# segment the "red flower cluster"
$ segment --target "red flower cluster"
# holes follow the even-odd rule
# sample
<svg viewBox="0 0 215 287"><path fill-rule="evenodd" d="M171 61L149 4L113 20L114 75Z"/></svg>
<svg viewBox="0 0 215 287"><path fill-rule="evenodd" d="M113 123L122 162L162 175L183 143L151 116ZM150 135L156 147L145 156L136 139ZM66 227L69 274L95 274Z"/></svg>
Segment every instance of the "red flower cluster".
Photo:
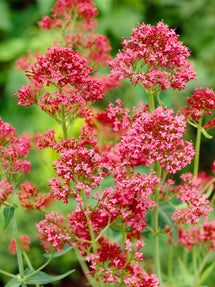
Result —
<svg viewBox="0 0 215 287"><path fill-rule="evenodd" d="M143 23L134 28L129 40L124 39L122 43L123 48L121 53L119 52L113 62L110 62L110 66L112 71L112 75L120 79L129 78L132 83L136 85L139 81L143 85L145 89L152 88L159 90L165 90L171 87L180 90L186 88L186 83L192 79L195 79L196 74L191 64L187 58L190 55L187 47L183 46L182 42L178 41L178 35L166 25L162 22L160 22L155 26L147 25Z"/></svg>
<svg viewBox="0 0 215 287"><path fill-rule="evenodd" d="M87 59L90 65L102 66L107 64L107 61L110 61L112 58L109 53L111 49L110 44L108 40L104 35L90 33L90 34L79 33L81 34L75 34L67 35L65 39L66 40L66 44L70 46L74 49L78 49L80 52L81 56Z"/></svg>
<svg viewBox="0 0 215 287"><path fill-rule="evenodd" d="M178 195L177 196L178 199L187 204L187 208L180 209L176 209L172 217L170 217L178 223L187 224L189 223L194 224L198 223L200 217L204 217L202 218L206 219L208 218L208 212L214 210L210 207L210 203L206 195L207 194L200 194L201 184L201 179L199 179L195 177L193 177L191 173L186 173L181 176L182 180L182 184L178 186L171 191Z"/></svg>
<svg viewBox="0 0 215 287"><path fill-rule="evenodd" d="M190 163L195 153L191 142L183 140L182 137L185 131L185 127L186 123L183 115L178 115L174 116L174 111L159 107L151 113L144 111L140 113L126 134L122 138L120 146L120 152L126 164L134 166L141 165L145 165L147 166L154 162L159 162L162 167L171 173L175 173Z"/></svg>
<svg viewBox="0 0 215 287"><path fill-rule="evenodd" d="M57 47L53 47L48 49L45 55L37 57L37 61L31 64L29 68L30 70L26 74L30 80L30 84L21 88L15 96L18 97L20 105L29 106L35 103L39 105L41 109L47 111L51 116L61 112L64 107L66 113L71 113L78 106L84 106L90 102L99 101L104 97L102 85L101 83L89 74L94 70L87 65L87 60L82 58L79 54L68 47L64 48ZM42 95L42 88L51 86L50 84L58 88L54 91L46 92Z"/></svg>
<svg viewBox="0 0 215 287"><path fill-rule="evenodd" d="M193 227L186 230L181 227L179 229L179 237L178 242L179 246L180 244L184 245L185 249L188 250L192 249L196 244L200 244L203 245L209 250L215 251L215 221L211 221L209 222L205 222L197 227Z"/></svg>
<svg viewBox="0 0 215 287"><path fill-rule="evenodd" d="M26 181L22 184L21 184L19 189L20 191L21 192L17 192L18 198L20 202L21 206L26 208L25 211L27 211L30 209L35 209L40 210L42 206L43 207L46 207L50 201L51 200L49 196L46 194L41 194L39 191L39 189L34 187L33 184Z"/></svg>
<svg viewBox="0 0 215 287"><path fill-rule="evenodd" d="M191 98L187 97L187 101L190 106L185 106L184 108L184 112L185 116L190 117L194 120L198 122L201 117L202 119L203 115L211 115L213 110L215 109L215 93L212 89L206 88L196 88ZM208 122L208 123L204 125L207 129L211 128L213 127L215 123L211 121Z"/></svg>
<svg viewBox="0 0 215 287"><path fill-rule="evenodd" d="M66 28L71 29L72 24L78 17L79 23L78 28L83 29L90 31L95 29L97 25L97 22L95 18L98 14L97 10L94 3L90 0L58 0L53 8L51 17L45 15L39 23L40 28L45 29L51 29L55 27L58 28L62 28L63 21L65 20Z"/></svg>
<svg viewBox="0 0 215 287"><path fill-rule="evenodd" d="M25 174L30 172L31 168L31 165L29 161L25 160L30 149L30 139L24 136L24 135L18 138L14 128L12 128L8 123L4 123L0 118L0 149L1 165L1 169L3 169L1 173L1 178L3 179L1 183L2 191L2 195L1 197L6 199L8 195L12 192L12 184L15 184L20 177ZM4 190L6 193L4 198L3 194Z"/></svg>
<svg viewBox="0 0 215 287"><path fill-rule="evenodd" d="M64 217L60 215L59 215L54 211L50 214L45 215L45 219L36 225L38 229L41 234L37 234L36 236L40 238L42 241L42 245L47 253L48 252L51 251L54 247L60 253L67 242L70 246L73 246L73 243L71 242L71 238L69 234L70 233L66 226L66 223Z"/></svg>

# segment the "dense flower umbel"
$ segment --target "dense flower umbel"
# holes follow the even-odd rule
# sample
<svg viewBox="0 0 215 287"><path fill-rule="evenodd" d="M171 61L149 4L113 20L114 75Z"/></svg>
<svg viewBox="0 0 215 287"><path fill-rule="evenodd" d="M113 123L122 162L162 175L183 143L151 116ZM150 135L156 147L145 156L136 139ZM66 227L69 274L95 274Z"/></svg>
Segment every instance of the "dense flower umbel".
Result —
<svg viewBox="0 0 215 287"><path fill-rule="evenodd" d="M198 122L201 117L202 119L203 115L211 115L213 110L215 109L215 93L212 89L206 88L196 88L192 96L191 97L187 97L187 101L190 106L185 106L184 109L184 113L187 117L191 117L194 120ZM207 129L212 128L214 123L211 121L204 125Z"/></svg>
<svg viewBox="0 0 215 287"><path fill-rule="evenodd" d="M160 165L171 173L175 173L190 163L195 153L191 142L183 140L182 137L185 131L185 126L186 124L184 115L178 115L174 116L174 111L159 107L151 113L145 111L139 114L138 117L126 134L122 138L120 146L120 151L124 159L125 163L130 164L134 166L139 165L149 165L154 162L160 162Z"/></svg>
<svg viewBox="0 0 215 287"><path fill-rule="evenodd" d="M33 184L26 181L22 184L21 184L19 189L20 191L21 192L17 192L18 198L20 202L21 206L26 208L25 211L27 211L30 209L35 209L39 210L43 207L46 207L50 201L51 200L48 194L42 194L40 193L38 188L35 188L35 186L33 186Z"/></svg>
<svg viewBox="0 0 215 287"><path fill-rule="evenodd" d="M31 166L30 162L25 159L27 155L30 150L30 139L25 136L24 135L18 138L15 129L11 127L8 123L4 123L0 118L0 153L1 163L3 170L4 175L1 173L0 175L3 180L2 182L2 186L5 185L5 199L10 194L6 191L11 190L11 188L6 188L9 184L16 184L18 179L24 174L30 172ZM2 194L2 200L4 197ZM5 178L7 179L5 182Z"/></svg>
<svg viewBox="0 0 215 287"><path fill-rule="evenodd" d="M198 223L200 217L204 217L202 218L206 219L208 218L208 212L214 210L210 207L210 203L206 195L207 194L202 194L200 193L201 187L201 180L195 177L193 177L191 173L186 173L181 176L182 180L182 184L173 189L172 192L176 194L178 199L179 199L183 202L186 203L187 207L182 209L176 209L172 217L170 217L178 223L187 224L189 223L194 224Z"/></svg>
<svg viewBox="0 0 215 287"><path fill-rule="evenodd" d="M90 196L92 189L99 187L101 181L103 177L108 175L106 166L103 162L103 158L99 155L96 136L93 130L84 126L82 130L81 136L77 139L62 141L60 143L56 143L53 130L46 132L46 134L39 142L39 147L44 147L48 146L60 153L60 158L54 162L54 167L59 178L53 178L49 180L50 184L51 196L52 196L67 203L69 197L73 196L81 203L80 197L76 195L83 191L87 197ZM72 182L76 184L72 188Z"/></svg>
<svg viewBox="0 0 215 287"><path fill-rule="evenodd" d="M147 217L146 217L147 211L157 204L150 199L150 194L153 194L155 187L159 183L159 179L153 174L148 175L134 174L134 172L127 172L122 166L119 170L115 176L116 177L115 186L113 187L106 188L103 192L101 196L97 195L96 199L99 201L99 207L103 210L103 214L110 214L116 218L120 219L127 227L128 238L135 237L139 239L146 226Z"/></svg>
<svg viewBox="0 0 215 287"><path fill-rule="evenodd" d="M98 250L98 254L89 256L88 255L87 260L91 262L90 268L91 266L92 271L87 273L93 273L96 269L103 278L103 283L108 284L112 283L121 285L123 281L128 287L140 287L145 286L152 287L156 287L160 286L157 277L153 273L150 277L139 265L135 264L143 260L142 253L139 252L142 247L143 247L144 243L138 240L135 244L136 246L134 251L132 251L131 246L131 242L128 240L126 240L125 245L125 251L121 248L118 242L111 243L109 240L102 237L99 241L101 246ZM127 261L129 255L129 263Z"/></svg>
<svg viewBox="0 0 215 287"><path fill-rule="evenodd" d="M87 35L83 33L79 34L75 34L67 35L66 38L66 44L70 46L74 49L78 49L79 50L82 57L87 58L88 61L90 65L103 66L107 64L107 61L110 61L112 58L109 53L111 49L108 39L103 35L91 33Z"/></svg>
<svg viewBox="0 0 215 287"><path fill-rule="evenodd" d="M0 208L2 204L3 203L8 200L8 196L14 192L13 186L7 181L7 179L0 181Z"/></svg>
<svg viewBox="0 0 215 287"><path fill-rule="evenodd" d="M182 227L179 228L179 233L178 243L180 246L180 244L184 245L185 249L188 250L193 248L196 244L200 244L202 245L209 250L215 251L215 221L211 221L209 222L205 222L197 227L193 227L188 229L185 229Z"/></svg>
<svg viewBox="0 0 215 287"><path fill-rule="evenodd" d="M110 63L113 75L120 79L129 78L132 83L136 85L139 81L143 85L145 89L152 87L157 90L167 90L170 86L180 90L185 88L188 81L195 78L196 74L192 67L192 65L187 58L190 54L187 47L183 46L182 42L178 41L178 35L166 25L162 22L160 22L155 26L147 25L143 23L134 28L129 40L123 39L122 45L123 47L122 52L118 53L114 61Z"/></svg>
<svg viewBox="0 0 215 287"><path fill-rule="evenodd" d="M54 211L50 214L45 215L45 219L36 225L38 229L41 234L37 234L36 236L40 238L42 242L43 243L41 243L47 253L51 250L56 249L60 253L67 242L70 246L73 246L73 243L71 242L71 238L69 235L69 231L66 225L66 222L64 217L60 215L59 215Z"/></svg>
<svg viewBox="0 0 215 287"><path fill-rule="evenodd" d="M84 29L88 31L95 30L97 23L95 18L98 14L97 10L94 3L90 0L58 0L53 8L51 17L45 15L42 20L39 22L39 26L43 29L51 29L55 27L58 28L62 28L63 22L65 20L66 28L70 30L72 27L73 22L78 21L78 26L80 29Z"/></svg>
<svg viewBox="0 0 215 287"><path fill-rule="evenodd" d="M87 65L87 60L81 57L80 54L68 47L64 48L57 47L53 47L48 49L44 56L38 56L36 61L30 65L29 70L26 74L30 81L30 82L27 86L23 86L15 95L19 100L18 104L26 106L29 106L35 103L39 105L41 109L46 111L52 115L62 111L63 107L71 116L71 111L77 108L77 106L85 106L87 103L101 100L104 96L103 91L102 84L90 75L94 70ZM53 93L50 89L43 94L41 89L46 88L46 91L50 85L58 88Z"/></svg>

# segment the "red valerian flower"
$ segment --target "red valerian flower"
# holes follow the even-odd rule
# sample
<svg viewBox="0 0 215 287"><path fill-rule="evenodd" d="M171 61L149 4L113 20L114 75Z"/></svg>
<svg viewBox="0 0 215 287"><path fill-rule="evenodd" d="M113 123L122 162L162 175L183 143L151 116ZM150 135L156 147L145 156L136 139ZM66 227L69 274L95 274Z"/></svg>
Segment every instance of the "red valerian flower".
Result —
<svg viewBox="0 0 215 287"><path fill-rule="evenodd" d="M131 82L135 85L139 82L145 89L152 88L158 91L167 89L170 87L180 90L186 88L186 83L192 79L195 79L196 74L191 63L187 59L190 54L188 48L184 46L182 42L178 41L178 36L175 32L162 22L158 22L157 26L152 26L148 24L141 24L136 28L134 28L129 40L123 39L122 45L123 47L122 51L118 53L115 59L110 64L112 75L120 79L129 78Z"/></svg>
<svg viewBox="0 0 215 287"><path fill-rule="evenodd" d="M213 110L215 109L215 93L212 89L206 88L196 88L192 96L191 97L187 97L187 101L189 105L184 107L184 112L185 116L189 118L189 117L198 123L200 118L202 118L204 114L205 115L211 115ZM202 126L206 128L207 129L209 129L215 126L215 120L211 121L211 120L209 121Z"/></svg>
<svg viewBox="0 0 215 287"><path fill-rule="evenodd" d="M37 234L36 236L40 238L42 242L43 243L41 243L44 248L46 252L48 252L53 249L55 249L59 252L61 252L66 243L67 243L71 246L75 245L71 242L71 237L70 237L68 228L67 227L65 219L62 215L58 215L54 210L51 214L46 214L44 220L37 224L36 225L38 229L41 234Z"/></svg>
<svg viewBox="0 0 215 287"><path fill-rule="evenodd" d="M27 211L30 209L35 209L39 210L43 207L45 206L46 207L51 200L52 200L48 194L42 194L38 191L40 190L34 186L33 185L33 184L26 181L22 184L21 184L19 189L20 191L21 192L17 192L18 198L20 202L21 206L26 208L25 211Z"/></svg>
<svg viewBox="0 0 215 287"><path fill-rule="evenodd" d="M62 108L71 115L71 110L77 109L77 106L85 106L88 102L100 101L104 97L102 84L90 75L94 70L88 66L87 60L81 57L80 54L74 51L69 47L63 48L57 47L53 47L48 49L44 56L38 56L36 61L29 66L29 71L26 72L27 77L31 80L27 86L23 86L15 95L19 100L18 104L28 106L34 104L38 104L42 110L45 110L52 115L62 111ZM55 91L48 91L42 94L42 87L48 87L52 85L57 88Z"/></svg>
<svg viewBox="0 0 215 287"><path fill-rule="evenodd" d="M195 177L193 177L191 173L186 173L181 176L182 181L181 185L178 186L171 191L176 194L178 199L179 199L183 202L186 203L187 207L185 208L180 209L176 209L171 219L178 223L187 224L189 223L194 224L198 223L200 217L204 217L202 218L206 219L208 218L208 212L214 210L210 207L210 203L206 195L207 194L202 194L200 193L201 185L201 179L199 179Z"/></svg>
<svg viewBox="0 0 215 287"><path fill-rule="evenodd" d="M120 145L120 152L124 162L127 164L132 166L143 165L149 166L152 162L159 162L162 167L171 173L175 173L190 163L195 153L191 142L183 140L182 137L185 131L186 122L184 116L177 114L174 117L174 111L165 108L159 107L151 113L144 111L140 112L137 118L127 132L122 138Z"/></svg>
<svg viewBox="0 0 215 287"><path fill-rule="evenodd" d="M83 30L90 31L94 30L96 28L97 24L95 17L99 14L96 8L94 3L90 0L58 0L52 9L52 13L51 17L45 15L39 23L40 28L45 29L51 29L55 27L58 28L62 28L62 23L65 18L66 20L66 28L70 30L73 22L78 18L79 21L78 28Z"/></svg>

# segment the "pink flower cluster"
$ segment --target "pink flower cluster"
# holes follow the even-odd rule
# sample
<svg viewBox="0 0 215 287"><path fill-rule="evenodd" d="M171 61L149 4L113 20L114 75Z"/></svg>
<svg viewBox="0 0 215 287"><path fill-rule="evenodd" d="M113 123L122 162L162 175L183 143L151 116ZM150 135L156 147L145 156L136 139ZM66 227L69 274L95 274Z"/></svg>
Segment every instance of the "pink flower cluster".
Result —
<svg viewBox="0 0 215 287"><path fill-rule="evenodd" d="M2 204L3 203L8 200L8 197L9 195L14 193L14 191L13 187L7 180L7 179L0 181L0 208Z"/></svg>
<svg viewBox="0 0 215 287"><path fill-rule="evenodd" d="M38 229L41 234L37 234L36 236L40 238L42 242L42 244L46 252L47 252L51 251L54 247L60 253L67 242L72 247L73 245L72 241L71 243L71 238L69 234L70 233L68 229L67 228L66 222L63 216L58 214L54 211L50 214L45 215L45 219L36 225Z"/></svg>
<svg viewBox="0 0 215 287"><path fill-rule="evenodd" d="M10 184L15 184L21 175L29 173L31 169L31 165L29 161L25 160L30 149L30 139L25 136L24 135L18 138L14 128L12 128L8 123L4 123L0 118L0 151L1 163L3 170L3 172L7 180L5 180L2 173L1 175L2 179L3 177L2 186L5 186L5 191L7 193L6 198L8 194L7 190L11 190L11 188L6 188Z"/></svg>
<svg viewBox="0 0 215 287"><path fill-rule="evenodd" d="M175 173L190 163L195 153L191 142L183 140L182 137L185 131L185 127L186 123L183 115L178 115L174 116L174 111L159 107L151 113L144 111L140 113L128 131L122 138L120 145L120 152L122 155L126 164L134 166L141 165L145 165L147 166L154 162L159 162L162 167L171 173Z"/></svg>
<svg viewBox="0 0 215 287"><path fill-rule="evenodd" d="M206 88L196 88L193 94L190 98L188 97L187 96L187 101L190 106L185 106L184 108L184 112L185 116L189 117L189 116L193 119L198 122L201 117L202 119L203 115L211 115L213 110L215 109L215 93L212 89ZM212 121L211 121L206 124L205 125L206 128L210 128L213 127Z"/></svg>
<svg viewBox="0 0 215 287"><path fill-rule="evenodd" d="M188 250L192 249L196 244L200 244L202 245L209 250L215 251L215 221L213 221L207 222L207 221L197 227L193 227L188 229L179 228L179 237L178 242L179 246L180 244L184 245L185 249Z"/></svg>
<svg viewBox="0 0 215 287"><path fill-rule="evenodd" d="M102 66L107 64L107 61L110 61L112 58L109 53L111 49L110 44L108 40L104 35L96 34L91 33L86 35L87 34L82 33L76 34L72 33L74 34L68 35L66 37L66 44L70 46L74 49L76 49L80 50L80 52L81 56L87 59L90 65Z"/></svg>
<svg viewBox="0 0 215 287"><path fill-rule="evenodd" d="M120 219L127 227L127 237L129 238L133 237L134 238L141 239L141 234L144 230L147 224L146 223L147 219L146 217L147 211L157 204L150 199L150 195L153 194L155 187L159 183L159 179L153 174L147 175L142 175L139 173L135 174L131 171L129 172L119 166L119 172L115 176L116 178L114 187L110 187L103 190L102 196L97 195L96 200L99 201L99 208L103 210L103 214L111 214L112 217Z"/></svg>
<svg viewBox="0 0 215 287"><path fill-rule="evenodd" d="M143 271L140 265L134 264L143 260L142 253L139 253L139 250L143 247L144 243L138 240L135 244L135 249L132 253L131 242L127 239L125 243L126 246L124 251L117 242L112 243L108 240L103 237L99 239L100 247L98 249L98 253L95 255L88 256L87 260L91 262L90 268L93 270L87 273L94 273L96 269L103 278L103 283L106 284L114 283L115 284L119 284L123 282L129 287L139 287L143 286L152 287L156 287L161 286L155 274L150 275ZM129 263L127 263L127 253L129 253L130 258Z"/></svg>
<svg viewBox="0 0 215 287"><path fill-rule="evenodd" d="M79 54L68 47L64 48L57 47L53 47L48 49L45 55L37 57L37 61L31 64L29 68L30 69L26 74L30 80L30 82L27 86L23 86L15 95L19 100L18 104L26 106L30 106L35 103L39 105L41 109L46 111L52 115L62 111L62 107L68 113L75 109L78 105L84 106L90 102L99 101L104 97L102 85L101 83L90 75L94 70L87 65L87 60L82 58ZM58 88L53 92L46 92L42 94L43 87L49 87L50 84Z"/></svg>
<svg viewBox="0 0 215 287"><path fill-rule="evenodd" d="M27 211L30 209L35 209L39 210L43 207L47 207L47 206L51 199L50 198L48 195L49 194L42 194L38 191L40 190L34 186L33 185L33 184L26 181L22 184L20 186L19 191L21 192L17 192L18 198L20 202L21 206L26 208L25 211Z"/></svg>
<svg viewBox="0 0 215 287"><path fill-rule="evenodd" d="M207 197L206 194L200 194L201 184L201 180L196 178L197 177L193 177L191 173L186 173L181 176L182 181L181 185L178 186L172 190L177 196L177 198L181 200L182 202L186 203L187 207L185 208L180 209L176 209L172 217L171 218L176 221L175 222L183 224L187 224L189 223L194 224L198 223L200 217L204 217L202 218L206 219L208 218L208 212L212 211L213 210Z"/></svg>
<svg viewBox="0 0 215 287"><path fill-rule="evenodd" d="M95 18L98 14L97 10L94 3L90 0L58 0L52 9L52 13L51 17L45 15L39 23L40 28L45 29L62 28L63 23L64 19L67 29L71 29L71 25L78 17L79 23L78 28L83 29L90 31L95 29L97 25L97 22Z"/></svg>
<svg viewBox="0 0 215 287"><path fill-rule="evenodd" d="M171 87L180 90L186 88L186 83L192 79L195 79L196 74L191 63L187 59L190 54L187 47L184 46L182 42L178 41L178 36L175 32L162 22L158 22L157 26L152 26L148 24L141 24L136 28L134 28L129 40L123 39L122 45L123 47L122 51L118 53L114 61L110 62L111 74L120 79L129 78L131 82L135 85L139 82L145 89L152 88L157 91L161 90L165 90Z"/></svg>
<svg viewBox="0 0 215 287"><path fill-rule="evenodd" d="M50 184L51 196L63 201L67 203L69 197L74 197L82 205L81 197L77 195L83 191L88 198L91 194L91 189L98 188L103 177L108 175L108 166L104 165L102 157L98 153L97 141L96 136L93 130L89 128L83 127L81 136L77 139L62 141L60 143L56 143L54 136L54 131L48 131L44 137L39 141L38 145L42 147L48 146L60 153L60 158L54 162L54 167L58 176L57 178L53 178L49 180ZM75 189L74 189L71 184L73 182Z"/></svg>

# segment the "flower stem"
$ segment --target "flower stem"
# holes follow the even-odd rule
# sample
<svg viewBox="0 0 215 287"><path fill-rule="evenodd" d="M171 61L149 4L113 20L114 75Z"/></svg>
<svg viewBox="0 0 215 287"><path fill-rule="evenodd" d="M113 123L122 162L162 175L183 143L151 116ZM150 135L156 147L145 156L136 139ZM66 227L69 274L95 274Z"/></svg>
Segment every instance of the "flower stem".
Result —
<svg viewBox="0 0 215 287"><path fill-rule="evenodd" d="M153 93L151 89L148 89L149 103L150 111L151 113L155 110L154 97Z"/></svg>
<svg viewBox="0 0 215 287"><path fill-rule="evenodd" d="M154 254L155 270L157 274L160 281L161 283L161 270L160 265L159 246L159 239L158 234L159 230L158 223L158 214L159 198L159 194L160 184L156 187L155 192L155 197L154 199L157 204L154 208L153 218L154 236ZM158 164L157 174L158 178L162 178L161 177L162 168L159 163Z"/></svg>
<svg viewBox="0 0 215 287"><path fill-rule="evenodd" d="M27 254L24 250L23 252L23 255L26 262L30 270L34 270L34 269ZM40 285L36 284L35 285L36 287L40 287Z"/></svg>
<svg viewBox="0 0 215 287"><path fill-rule="evenodd" d="M96 282L92 276L93 275L91 275L87 273L89 270L87 265L85 261L85 258L84 260L82 256L81 256L79 251L77 247L74 248L75 252L75 253L82 269L84 273L85 276L92 287L98 287Z"/></svg>
<svg viewBox="0 0 215 287"><path fill-rule="evenodd" d="M173 257L174 247L172 246L170 246L170 249L168 257L168 285L171 286L172 286L172 269Z"/></svg>
<svg viewBox="0 0 215 287"><path fill-rule="evenodd" d="M208 252L204 257L202 261L202 263L199 268L196 274L195 273L195 278L193 283L191 287L196 287L199 285L196 285L200 276L202 271L206 264L208 259L209 259L209 257L210 249Z"/></svg>
<svg viewBox="0 0 215 287"><path fill-rule="evenodd" d="M200 147L201 139L201 134L202 122L203 118L201 118L200 117L199 122L197 130L196 144L195 146L196 152L194 160L194 163L193 176L196 176L196 178L198 174L199 164Z"/></svg>
<svg viewBox="0 0 215 287"><path fill-rule="evenodd" d="M24 270L22 254L19 240L17 225L16 223L15 216L13 216L12 223L13 231L15 239L16 247L17 258L18 266L20 277L22 279L24 279ZM23 282L23 286L27 286L24 284Z"/></svg>
<svg viewBox="0 0 215 287"><path fill-rule="evenodd" d="M65 110L63 106L62 109L62 127L64 139L65 141L67 138L67 130L65 116Z"/></svg>

